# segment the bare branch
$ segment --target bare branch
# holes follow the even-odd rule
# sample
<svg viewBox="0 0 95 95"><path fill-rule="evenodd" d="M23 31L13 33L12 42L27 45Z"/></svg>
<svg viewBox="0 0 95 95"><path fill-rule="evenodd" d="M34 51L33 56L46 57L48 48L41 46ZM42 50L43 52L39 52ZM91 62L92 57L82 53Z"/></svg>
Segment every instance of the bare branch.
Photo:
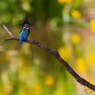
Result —
<svg viewBox="0 0 95 95"><path fill-rule="evenodd" d="M59 54L56 50L52 50L48 48L39 42L38 41L34 41L26 40L27 41L23 41L30 44L38 45L37 46L42 48L43 49L47 52L54 56L58 61L59 59L59 61L65 68L76 80L76 81L85 86L86 86L94 91L95 91L95 86L92 84L91 84L83 78L82 78L69 66L66 61L65 61L61 58ZM19 40L19 38L13 36L13 35L4 24L3 26L7 32L11 35L11 38L6 38L5 41L14 40L20 41Z"/></svg>
<svg viewBox="0 0 95 95"><path fill-rule="evenodd" d="M14 36L13 35L4 24L3 26L5 29L13 39Z"/></svg>

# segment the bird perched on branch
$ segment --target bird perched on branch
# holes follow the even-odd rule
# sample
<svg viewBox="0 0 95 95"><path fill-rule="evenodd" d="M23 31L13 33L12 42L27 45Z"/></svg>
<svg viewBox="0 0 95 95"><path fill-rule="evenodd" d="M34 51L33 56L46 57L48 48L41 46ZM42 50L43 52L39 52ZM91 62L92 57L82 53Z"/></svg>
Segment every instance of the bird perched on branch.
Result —
<svg viewBox="0 0 95 95"><path fill-rule="evenodd" d="M25 23L23 28L20 33L19 38L21 45L23 42L24 41L25 41L29 35L30 34L30 30L29 29L33 28L28 25L30 24Z"/></svg>

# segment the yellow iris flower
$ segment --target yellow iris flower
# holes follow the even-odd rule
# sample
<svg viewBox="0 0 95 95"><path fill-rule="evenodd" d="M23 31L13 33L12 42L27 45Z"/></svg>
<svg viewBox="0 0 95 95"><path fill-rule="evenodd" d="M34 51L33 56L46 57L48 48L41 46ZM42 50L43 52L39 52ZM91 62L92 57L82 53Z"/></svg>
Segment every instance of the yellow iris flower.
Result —
<svg viewBox="0 0 95 95"><path fill-rule="evenodd" d="M45 80L45 84L51 86L54 84L54 78L52 76L48 75L49 76L46 76Z"/></svg>
<svg viewBox="0 0 95 95"><path fill-rule="evenodd" d="M79 42L80 40L80 35L78 34L73 34L71 37L71 42L74 43L74 44Z"/></svg>
<svg viewBox="0 0 95 95"><path fill-rule="evenodd" d="M60 55L63 59L69 59L70 54L68 48L64 47L60 47L58 50L58 51Z"/></svg>
<svg viewBox="0 0 95 95"><path fill-rule="evenodd" d="M71 15L72 17L77 19L81 17L81 13L80 12L76 10L72 10L71 13Z"/></svg>
<svg viewBox="0 0 95 95"><path fill-rule="evenodd" d="M95 31L95 19L92 19L90 22L90 28L94 33Z"/></svg>
<svg viewBox="0 0 95 95"><path fill-rule="evenodd" d="M57 1L61 4L66 3L68 4L72 2L72 0L59 0Z"/></svg>
<svg viewBox="0 0 95 95"><path fill-rule="evenodd" d="M84 59L80 57L81 58L77 58L76 61L76 67L78 71L83 71L87 68L86 67Z"/></svg>

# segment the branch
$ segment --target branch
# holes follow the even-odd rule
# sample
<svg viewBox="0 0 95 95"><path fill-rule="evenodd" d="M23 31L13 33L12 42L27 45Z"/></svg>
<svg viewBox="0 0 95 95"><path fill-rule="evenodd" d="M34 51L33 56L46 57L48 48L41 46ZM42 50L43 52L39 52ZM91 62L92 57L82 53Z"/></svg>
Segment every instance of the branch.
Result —
<svg viewBox="0 0 95 95"><path fill-rule="evenodd" d="M12 38L15 36L8 30L8 29L4 24L3 26L8 33L9 33Z"/></svg>
<svg viewBox="0 0 95 95"><path fill-rule="evenodd" d="M92 84L91 84L83 78L78 75L67 63L67 62L62 59L59 54L56 50L52 50L48 48L39 42L34 40L35 41L25 40L27 41L23 41L30 44L38 45L37 46L42 48L43 49L47 52L54 56L58 61L59 59L59 61L65 68L76 80L78 82L82 85L86 86L90 89L94 91L95 91L95 86ZM19 40L19 38L15 37L8 29L4 24L3 26L7 32L8 32L11 37L12 38L6 38L5 41L14 40L20 41Z"/></svg>

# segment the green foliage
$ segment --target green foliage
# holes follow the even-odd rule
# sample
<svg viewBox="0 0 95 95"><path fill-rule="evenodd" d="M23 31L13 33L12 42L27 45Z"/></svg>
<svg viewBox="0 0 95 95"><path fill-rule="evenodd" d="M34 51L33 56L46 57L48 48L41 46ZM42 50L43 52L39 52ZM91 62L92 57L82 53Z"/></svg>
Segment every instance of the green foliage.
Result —
<svg viewBox="0 0 95 95"><path fill-rule="evenodd" d="M1 5L0 10L1 10L0 15L1 23L5 23L7 24L9 23L14 25L21 24L25 22L27 22L32 21L33 24L33 21L32 19L34 19L34 21L38 22L41 21L39 22L44 22L48 19L57 18L62 18L62 13L61 13L65 4L62 4L60 5L57 0L31 0L33 1L29 0L7 0L9 1L0 0L0 7Z"/></svg>

